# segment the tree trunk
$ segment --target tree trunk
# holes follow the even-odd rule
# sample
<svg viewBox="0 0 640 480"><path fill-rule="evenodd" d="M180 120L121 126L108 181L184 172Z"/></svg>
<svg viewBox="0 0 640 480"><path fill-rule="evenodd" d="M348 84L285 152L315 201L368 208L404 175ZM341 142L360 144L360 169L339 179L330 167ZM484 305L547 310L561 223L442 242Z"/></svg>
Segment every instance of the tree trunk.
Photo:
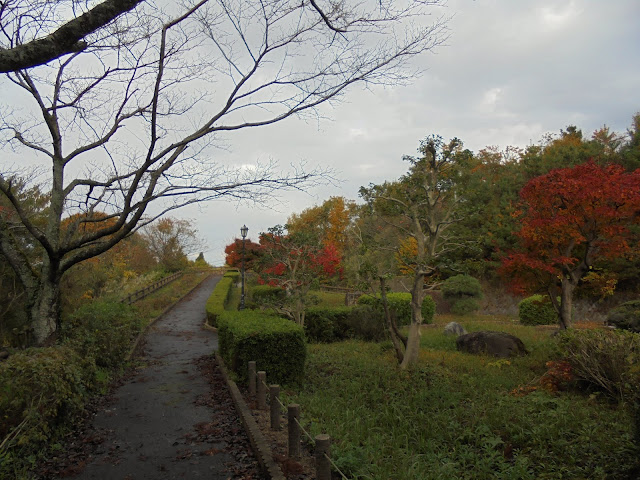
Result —
<svg viewBox="0 0 640 480"><path fill-rule="evenodd" d="M304 326L305 314L304 303L301 299L297 298L294 301L293 314L295 323L301 326Z"/></svg>
<svg viewBox="0 0 640 480"><path fill-rule="evenodd" d="M417 363L419 354L422 318L422 304L425 296L424 289L424 273L420 272L416 272L411 293L412 297L411 304L411 322L408 339L407 346L403 360L400 368L404 369L413 364Z"/></svg>
<svg viewBox="0 0 640 480"><path fill-rule="evenodd" d="M31 306L28 310L29 319L33 334L33 341L36 345L41 346L51 337L55 334L58 329L60 322L60 283L58 279L45 276L31 295L32 299L30 302Z"/></svg>
<svg viewBox="0 0 640 480"><path fill-rule="evenodd" d="M394 347L398 363L402 363L404 359L404 352L408 343L406 338L401 335L397 327L396 319L391 314L388 305L386 294L386 282L383 276L379 278L381 293L381 299L382 301L385 319L392 343Z"/></svg>
<svg viewBox="0 0 640 480"><path fill-rule="evenodd" d="M571 319L572 315L572 297L575 286L569 277L563 276L561 284L561 296L559 314L559 320L560 328L564 330L572 327L572 323Z"/></svg>
<svg viewBox="0 0 640 480"><path fill-rule="evenodd" d="M404 358L400 366L403 369L415 364L418 362L420 346L420 325L412 322L409 329L409 335L408 337L407 348L405 352Z"/></svg>

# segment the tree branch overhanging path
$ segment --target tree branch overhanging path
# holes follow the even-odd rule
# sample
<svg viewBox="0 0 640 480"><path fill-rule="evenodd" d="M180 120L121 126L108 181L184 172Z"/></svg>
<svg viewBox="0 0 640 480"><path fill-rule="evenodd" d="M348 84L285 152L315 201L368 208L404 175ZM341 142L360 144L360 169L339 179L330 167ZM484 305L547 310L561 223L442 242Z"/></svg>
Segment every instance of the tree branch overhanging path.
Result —
<svg viewBox="0 0 640 480"><path fill-rule="evenodd" d="M7 73L42 65L63 56L87 49L87 43L84 38L105 26L121 15L131 10L144 0L105 0L92 8L85 13L65 23L51 33L41 38L31 40L26 43L11 44L7 47L0 47L0 73ZM11 8L11 1L1 3L0 14L6 14Z"/></svg>
<svg viewBox="0 0 640 480"><path fill-rule="evenodd" d="M2 87L21 100L19 109L6 104L0 108L0 146L4 150L30 159L48 173L45 192L48 199L45 224L36 224L16 189L21 177L32 177L31 172L0 171L0 192L11 206L0 215L0 251L24 286L35 341L40 344L58 328L60 304L59 281L75 264L104 252L135 231L170 211L192 204L217 199L264 203L285 188L304 190L331 178L331 172L302 165L283 172L273 160L250 168L216 163L217 147L235 130L271 125L292 117L319 116L319 106L338 99L354 84L397 84L413 77L408 64L414 56L438 47L445 40L447 18L420 25L436 2L410 2L403 5L393 0L356 4L345 0L330 5L289 0L205 0L182 7L172 4L163 11L151 2L118 2L106 0L87 10L91 17L98 7L119 5L101 28L98 21L76 34L87 47L75 48L41 66L7 72ZM38 42L41 34L54 35L88 13L73 16L80 7L75 1L35 2L8 1L2 4L0 43L4 53Z"/></svg>

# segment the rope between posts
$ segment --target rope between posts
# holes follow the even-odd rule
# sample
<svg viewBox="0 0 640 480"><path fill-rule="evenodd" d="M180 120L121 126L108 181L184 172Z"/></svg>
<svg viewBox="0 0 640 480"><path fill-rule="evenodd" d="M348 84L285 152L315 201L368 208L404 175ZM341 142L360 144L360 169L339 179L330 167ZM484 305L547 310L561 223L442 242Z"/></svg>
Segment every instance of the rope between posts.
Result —
<svg viewBox="0 0 640 480"><path fill-rule="evenodd" d="M311 436L305 429L298 420L297 418L294 418L294 420L298 425L302 431L307 437L311 443L314 443L315 441Z"/></svg>
<svg viewBox="0 0 640 480"><path fill-rule="evenodd" d="M324 457L328 460L337 472L338 473L339 473L344 480L350 480L343 473L331 458L325 453L324 452Z"/></svg>
<svg viewBox="0 0 640 480"><path fill-rule="evenodd" d="M341 476L345 480L349 480L349 478L344 474L330 457L325 453L324 456L331 464L334 468ZM312 444L313 444L315 440L313 438L306 430L298 420L296 417L294 420ZM277 396L276 399L282 408L286 409L285 405L282 402ZM262 384L268 389L269 385L262 380L260 380Z"/></svg>
<svg viewBox="0 0 640 480"><path fill-rule="evenodd" d="M276 399L282 408L286 410L287 407L284 405L280 399L281 398L276 397ZM265 382L261 380L261 382L268 390L269 386Z"/></svg>

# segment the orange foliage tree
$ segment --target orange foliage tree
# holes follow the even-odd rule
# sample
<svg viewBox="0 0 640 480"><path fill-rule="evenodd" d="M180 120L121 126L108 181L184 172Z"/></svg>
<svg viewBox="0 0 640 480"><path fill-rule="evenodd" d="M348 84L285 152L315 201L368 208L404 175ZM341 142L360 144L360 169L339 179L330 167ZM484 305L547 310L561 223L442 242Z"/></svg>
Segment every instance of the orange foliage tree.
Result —
<svg viewBox="0 0 640 480"><path fill-rule="evenodd" d="M529 181L520 194L523 208L519 215L522 225L517 234L521 242L521 248L511 253L503 260L501 271L514 279L513 289L522 293L533 290L546 290L559 316L560 327L565 329L571 326L572 297L577 284L591 271L596 260L620 257L631 253L629 226L640 219L640 169L628 174L620 165L599 166L590 161L572 168L557 169Z"/></svg>

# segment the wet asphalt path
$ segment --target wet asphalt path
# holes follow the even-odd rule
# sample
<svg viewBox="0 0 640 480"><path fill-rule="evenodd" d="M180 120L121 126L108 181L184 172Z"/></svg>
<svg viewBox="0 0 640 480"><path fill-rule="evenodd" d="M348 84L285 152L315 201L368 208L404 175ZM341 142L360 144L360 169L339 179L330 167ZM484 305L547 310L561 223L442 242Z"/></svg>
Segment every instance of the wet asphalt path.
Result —
<svg viewBox="0 0 640 480"><path fill-rule="evenodd" d="M211 410L211 386L193 360L211 354L217 347L217 334L201 328L205 318L205 303L220 277L210 277L154 325L147 334L142 360L143 366L114 393L115 401L96 415L93 421L96 429L107 432L105 440L96 453L88 460L83 472L72 478L81 480L88 479L138 480L155 479L192 479L205 478L211 480L234 478L226 470L225 464L233 463L233 458L224 451L224 442L215 435L216 427Z"/></svg>

